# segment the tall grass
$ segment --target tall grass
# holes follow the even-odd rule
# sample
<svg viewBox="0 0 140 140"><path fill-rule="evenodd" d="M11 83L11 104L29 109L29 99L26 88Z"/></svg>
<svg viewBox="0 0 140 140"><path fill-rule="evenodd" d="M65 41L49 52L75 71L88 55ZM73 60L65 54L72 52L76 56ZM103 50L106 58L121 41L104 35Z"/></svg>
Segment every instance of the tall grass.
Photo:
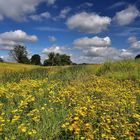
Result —
<svg viewBox="0 0 140 140"><path fill-rule="evenodd" d="M130 60L124 60L122 61L112 62L110 61L105 63L97 70L96 75L99 76L105 76L111 78L124 79L130 79L135 80L140 78L140 63L139 63L140 61Z"/></svg>
<svg viewBox="0 0 140 140"><path fill-rule="evenodd" d="M53 74L51 79L58 79L64 82L73 80L81 78L86 77L87 73L87 71L86 66L82 65L79 65L75 66L71 66L66 68L59 71L54 75Z"/></svg>
<svg viewBox="0 0 140 140"><path fill-rule="evenodd" d="M6 62L1 63L0 61L0 74L2 74L4 72L16 72L14 71L18 72L16 71L20 72L24 71L27 70L25 71L35 69L40 67L40 66L25 64L11 63L4 63Z"/></svg>
<svg viewBox="0 0 140 140"><path fill-rule="evenodd" d="M22 79L45 79L43 78L48 77L48 71L46 69L36 68L38 69L29 70L31 71L26 71L26 70L22 72L4 72L1 77L0 80L1 83L12 82L18 82Z"/></svg>
<svg viewBox="0 0 140 140"><path fill-rule="evenodd" d="M56 67L36 68L35 69L20 71L22 72L16 71L9 71L3 72L0 78L0 82L2 83L13 82L18 82L22 79L43 79L48 78L49 81L57 79L58 80L63 81L63 83L70 82L68 81L74 80L79 78L83 79L84 76L85 78L87 74L88 77L88 72L89 70L84 65L80 65L78 66L70 66Z"/></svg>

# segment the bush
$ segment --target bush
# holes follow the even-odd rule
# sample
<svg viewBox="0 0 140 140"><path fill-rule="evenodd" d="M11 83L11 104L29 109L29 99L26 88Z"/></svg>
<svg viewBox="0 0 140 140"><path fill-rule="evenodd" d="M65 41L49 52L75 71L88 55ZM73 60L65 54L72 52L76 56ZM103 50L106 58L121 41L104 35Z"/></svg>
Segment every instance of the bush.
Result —
<svg viewBox="0 0 140 140"><path fill-rule="evenodd" d="M138 59L140 59L140 54L138 54L135 58L135 60Z"/></svg>

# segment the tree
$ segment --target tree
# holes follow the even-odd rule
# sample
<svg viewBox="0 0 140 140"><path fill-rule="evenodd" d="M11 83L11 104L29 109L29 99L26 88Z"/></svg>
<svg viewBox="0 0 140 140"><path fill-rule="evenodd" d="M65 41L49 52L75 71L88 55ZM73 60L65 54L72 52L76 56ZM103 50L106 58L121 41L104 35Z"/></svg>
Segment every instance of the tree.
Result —
<svg viewBox="0 0 140 140"><path fill-rule="evenodd" d="M65 54L59 55L61 54L57 53L56 54L52 52L48 54L48 60L47 58L44 62L44 66L54 66L67 65L71 65L72 63L71 59L70 61L70 56L69 56Z"/></svg>
<svg viewBox="0 0 140 140"><path fill-rule="evenodd" d="M135 60L138 59L140 59L140 54L138 54L135 58Z"/></svg>
<svg viewBox="0 0 140 140"><path fill-rule="evenodd" d="M34 54L31 58L31 64L37 65L41 65L41 59L40 55L36 54Z"/></svg>
<svg viewBox="0 0 140 140"><path fill-rule="evenodd" d="M14 59L16 61L19 63L29 63L30 62L27 56L28 54L27 49L26 51L26 47L20 45L16 45L13 50L10 51L10 54Z"/></svg>
<svg viewBox="0 0 140 140"><path fill-rule="evenodd" d="M61 56L58 52L56 55L55 53L54 64L54 65L58 65L57 66L61 65Z"/></svg>
<svg viewBox="0 0 140 140"><path fill-rule="evenodd" d="M5 61L1 58L0 57L0 62L4 62Z"/></svg>
<svg viewBox="0 0 140 140"><path fill-rule="evenodd" d="M44 60L44 61L43 65L46 66L52 66L52 64L50 60L48 59Z"/></svg>
<svg viewBox="0 0 140 140"><path fill-rule="evenodd" d="M51 64L51 66L54 66L55 64L54 60L55 62L55 54L56 53L52 52L48 54L49 60L49 61Z"/></svg>
<svg viewBox="0 0 140 140"><path fill-rule="evenodd" d="M44 61L44 65L47 66L55 66L60 64L60 57L59 53L55 54L56 53L52 52L48 54L48 59Z"/></svg>
<svg viewBox="0 0 140 140"><path fill-rule="evenodd" d="M71 59L70 61L70 56L69 56L65 54L64 54L60 56L61 58L61 65L71 65L72 63Z"/></svg>

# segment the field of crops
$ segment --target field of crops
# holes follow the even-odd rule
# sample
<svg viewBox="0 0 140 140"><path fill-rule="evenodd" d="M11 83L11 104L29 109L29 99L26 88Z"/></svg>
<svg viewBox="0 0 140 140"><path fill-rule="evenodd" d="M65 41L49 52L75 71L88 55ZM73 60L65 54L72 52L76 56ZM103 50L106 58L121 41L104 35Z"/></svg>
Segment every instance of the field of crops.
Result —
<svg viewBox="0 0 140 140"><path fill-rule="evenodd" d="M12 64L0 63L0 140L136 140L140 139L140 62L130 61L122 61L118 62L109 62L99 65L82 65L58 67L39 67L28 65Z"/></svg>

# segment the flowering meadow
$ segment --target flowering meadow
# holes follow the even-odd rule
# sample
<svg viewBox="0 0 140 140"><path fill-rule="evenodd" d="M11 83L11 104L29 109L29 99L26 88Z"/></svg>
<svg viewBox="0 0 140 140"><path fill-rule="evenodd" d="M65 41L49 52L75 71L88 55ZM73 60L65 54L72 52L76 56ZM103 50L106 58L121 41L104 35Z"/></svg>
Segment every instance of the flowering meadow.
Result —
<svg viewBox="0 0 140 140"><path fill-rule="evenodd" d="M140 140L140 87L139 70L140 64L137 62L127 62L115 62L98 65L83 65L59 67L39 67L27 65L25 70L21 65L16 67L16 64L9 64L12 70L5 67L0 62L0 136L0 140Z"/></svg>

